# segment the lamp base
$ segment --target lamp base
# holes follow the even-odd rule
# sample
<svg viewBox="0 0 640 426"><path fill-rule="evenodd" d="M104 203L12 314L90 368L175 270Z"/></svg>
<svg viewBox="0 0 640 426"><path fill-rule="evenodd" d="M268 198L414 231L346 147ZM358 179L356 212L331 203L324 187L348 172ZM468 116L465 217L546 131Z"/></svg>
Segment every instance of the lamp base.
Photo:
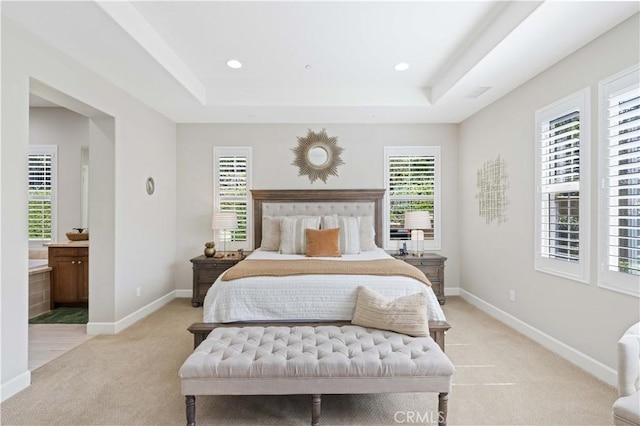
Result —
<svg viewBox="0 0 640 426"><path fill-rule="evenodd" d="M414 246L413 255L416 257L422 257L424 252L424 232L421 230L411 230L411 239Z"/></svg>

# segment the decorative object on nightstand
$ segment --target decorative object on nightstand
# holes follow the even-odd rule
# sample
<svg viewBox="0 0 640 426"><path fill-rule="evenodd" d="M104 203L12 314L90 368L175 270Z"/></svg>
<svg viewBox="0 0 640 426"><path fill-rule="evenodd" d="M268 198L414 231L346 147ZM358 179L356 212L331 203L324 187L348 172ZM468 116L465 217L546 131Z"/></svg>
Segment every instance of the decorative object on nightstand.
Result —
<svg viewBox="0 0 640 426"><path fill-rule="evenodd" d="M444 285L444 265L447 258L438 254L432 253L424 253L423 257L416 257L408 255L404 255L392 254L393 257L404 261L420 269L427 277L432 284L432 288L438 300L441 305L445 304Z"/></svg>
<svg viewBox="0 0 640 426"><path fill-rule="evenodd" d="M221 237L223 240L223 252L221 257L227 256L226 247L226 242L229 237L228 231L233 230L238 228L237 220L237 216L236 212L228 211L222 211L220 212L214 212L212 222L212 229L221 232Z"/></svg>
<svg viewBox="0 0 640 426"><path fill-rule="evenodd" d="M424 229L431 229L431 222L429 212L425 210L420 210L418 211L409 211L405 213L405 220L404 227L411 230L411 240L413 245L415 245L414 251L414 255L418 257L422 257L424 250Z"/></svg>
<svg viewBox="0 0 640 426"><path fill-rule="evenodd" d="M192 305L194 307L202 306L206 294L208 290L222 273L245 258L246 256L236 253L234 257L219 258L209 257L203 255L190 259L193 271L193 282Z"/></svg>
<svg viewBox="0 0 640 426"><path fill-rule="evenodd" d="M215 247L215 243L214 241L210 241L205 243L204 255L207 257L212 257L215 255L216 251Z"/></svg>

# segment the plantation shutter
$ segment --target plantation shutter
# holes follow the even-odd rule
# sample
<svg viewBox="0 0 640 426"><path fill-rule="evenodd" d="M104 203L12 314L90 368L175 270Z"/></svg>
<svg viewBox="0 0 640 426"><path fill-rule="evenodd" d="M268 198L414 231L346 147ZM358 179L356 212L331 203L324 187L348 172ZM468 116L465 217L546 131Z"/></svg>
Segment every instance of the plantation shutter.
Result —
<svg viewBox="0 0 640 426"><path fill-rule="evenodd" d="M388 160L388 190L390 206L390 240L406 240L409 236L407 230L404 230L404 212L415 210L424 210L428 211L432 220L434 219L434 208L436 163L434 155L391 155ZM425 230L424 240L434 240L434 226L429 229Z"/></svg>
<svg viewBox="0 0 640 426"><path fill-rule="evenodd" d="M53 154L30 154L28 157L28 231L29 239L46 240L52 240L52 212L53 190L53 170L54 158Z"/></svg>
<svg viewBox="0 0 640 426"><path fill-rule="evenodd" d="M542 122L540 130L540 167L541 225L540 246L541 256L568 262L578 262L580 258L579 236L580 162L580 110L575 110L561 116Z"/></svg>
<svg viewBox="0 0 640 426"><path fill-rule="evenodd" d="M608 212L608 258L604 260L609 271L620 272L632 275L640 275L640 89L636 86L621 93L608 96L608 140L606 164L605 189L606 204Z"/></svg>
<svg viewBox="0 0 640 426"><path fill-rule="evenodd" d="M243 155L222 155L218 157L218 189L219 211L235 211L237 215L238 225L238 229L231 231L231 237L230 241L247 241L247 218L248 196L248 171L247 156Z"/></svg>

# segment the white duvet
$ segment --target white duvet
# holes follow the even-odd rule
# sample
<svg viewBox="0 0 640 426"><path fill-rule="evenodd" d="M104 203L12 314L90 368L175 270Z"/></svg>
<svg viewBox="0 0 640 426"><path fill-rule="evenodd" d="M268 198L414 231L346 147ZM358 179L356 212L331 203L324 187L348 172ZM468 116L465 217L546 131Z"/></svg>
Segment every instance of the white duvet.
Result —
<svg viewBox="0 0 640 426"><path fill-rule="evenodd" d="M351 320L354 312L358 285L363 285L387 297L396 298L421 292L427 294L428 306L428 319L433 320L445 321L445 316L432 289L409 277L395 276L349 275L313 275L274 277L251 277L228 281L221 281L222 274L206 294L203 307L203 322L268 321L326 321ZM381 259L390 257L384 250L379 249L355 255L344 255L340 258L318 258L344 261ZM258 249L248 257L252 259L310 259L302 255L286 255Z"/></svg>

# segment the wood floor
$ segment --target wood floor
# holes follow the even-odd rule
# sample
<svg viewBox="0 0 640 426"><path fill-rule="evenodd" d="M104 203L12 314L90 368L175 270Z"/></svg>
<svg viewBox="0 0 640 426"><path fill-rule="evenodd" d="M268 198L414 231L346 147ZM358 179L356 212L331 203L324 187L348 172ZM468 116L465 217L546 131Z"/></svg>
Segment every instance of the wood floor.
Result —
<svg viewBox="0 0 640 426"><path fill-rule="evenodd" d="M58 357L93 337L86 334L86 324L29 324L29 337L28 370L33 371Z"/></svg>

